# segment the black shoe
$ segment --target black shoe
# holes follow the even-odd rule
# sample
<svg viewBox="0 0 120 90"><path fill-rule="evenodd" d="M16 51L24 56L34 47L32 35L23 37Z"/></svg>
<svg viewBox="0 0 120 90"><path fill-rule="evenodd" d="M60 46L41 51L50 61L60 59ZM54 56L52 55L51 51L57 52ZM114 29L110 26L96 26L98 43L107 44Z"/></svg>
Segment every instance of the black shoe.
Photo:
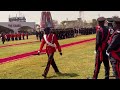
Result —
<svg viewBox="0 0 120 90"><path fill-rule="evenodd" d="M91 77L87 77L87 79L93 79Z"/></svg>
<svg viewBox="0 0 120 90"><path fill-rule="evenodd" d="M61 75L63 73L59 72L56 72L56 74Z"/></svg>
<svg viewBox="0 0 120 90"><path fill-rule="evenodd" d="M87 77L87 79L97 79L92 77L91 77Z"/></svg>
<svg viewBox="0 0 120 90"><path fill-rule="evenodd" d="M117 76L115 75L117 74L113 73L113 77Z"/></svg>
<svg viewBox="0 0 120 90"><path fill-rule="evenodd" d="M105 77L105 79L109 79L109 77Z"/></svg>
<svg viewBox="0 0 120 90"><path fill-rule="evenodd" d="M45 78L46 78L46 75L44 74L41 75Z"/></svg>

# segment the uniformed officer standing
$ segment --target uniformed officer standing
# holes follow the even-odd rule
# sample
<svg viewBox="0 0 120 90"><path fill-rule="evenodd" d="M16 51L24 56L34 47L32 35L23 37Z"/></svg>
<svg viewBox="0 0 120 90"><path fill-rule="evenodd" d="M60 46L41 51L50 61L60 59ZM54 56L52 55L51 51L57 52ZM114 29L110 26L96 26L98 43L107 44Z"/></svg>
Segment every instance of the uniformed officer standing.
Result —
<svg viewBox="0 0 120 90"><path fill-rule="evenodd" d="M38 35L39 33L39 37L40 41L41 42L43 35L43 31L39 31Z"/></svg>
<svg viewBox="0 0 120 90"><path fill-rule="evenodd" d="M108 24L108 29L110 33L108 42L108 46L110 43L112 34L114 33L113 22L113 18L107 18ZM115 76L115 70L114 65L115 67L114 63L115 65L114 60L113 62L110 56L109 55L109 59L112 66L113 72L113 76Z"/></svg>
<svg viewBox="0 0 120 90"><path fill-rule="evenodd" d="M12 41L14 41L14 33L12 33L11 36Z"/></svg>
<svg viewBox="0 0 120 90"><path fill-rule="evenodd" d="M102 61L104 63L105 71L105 79L109 79L109 62L107 54L106 56L106 51L108 46L107 42L109 37L109 31L108 30L104 25L106 19L103 17L101 17L97 19L99 25L97 29L96 40L96 53L95 64L95 68L94 72L93 79L97 79L98 78L98 74L101 66Z"/></svg>
<svg viewBox="0 0 120 90"><path fill-rule="evenodd" d="M56 51L54 43L55 44L56 44L57 47L60 54L61 55L62 55L61 48L57 39L56 35L51 33L50 32L51 29L47 27L47 28L44 29L44 31L45 33L41 42L40 49L38 52L41 53L43 47L46 42L46 52L48 56L48 62L46 67L44 71L44 74L41 75L44 76L45 79L47 75L50 67L51 64L52 66L57 74L58 73L59 73L58 67L57 67L55 62L54 59L54 52Z"/></svg>
<svg viewBox="0 0 120 90"><path fill-rule="evenodd" d="M25 36L24 32L21 34L24 41L24 36Z"/></svg>
<svg viewBox="0 0 120 90"><path fill-rule="evenodd" d="M15 33L15 40L18 40L17 35L17 33Z"/></svg>
<svg viewBox="0 0 120 90"><path fill-rule="evenodd" d="M108 28L110 33L110 37L114 32L113 25L113 18L109 18L107 19L108 23Z"/></svg>
<svg viewBox="0 0 120 90"><path fill-rule="evenodd" d="M1 36L0 36L2 40L3 45L5 41L5 34L3 33L1 33Z"/></svg>
<svg viewBox="0 0 120 90"><path fill-rule="evenodd" d="M39 34L37 30L36 32L36 37L38 41Z"/></svg>
<svg viewBox="0 0 120 90"><path fill-rule="evenodd" d="M8 33L6 33L6 41L8 41Z"/></svg>
<svg viewBox="0 0 120 90"><path fill-rule="evenodd" d="M28 39L28 31L26 34L26 39Z"/></svg>
<svg viewBox="0 0 120 90"><path fill-rule="evenodd" d="M115 27L115 31L112 35L110 39L109 45L110 44L108 47L106 53L109 54L107 55L111 57L110 60L115 64L112 64L115 71L114 70L116 79L120 79L120 18L114 18L114 22L116 26Z"/></svg>
<svg viewBox="0 0 120 90"><path fill-rule="evenodd" d="M20 41L21 39L21 33L19 31L18 35Z"/></svg>

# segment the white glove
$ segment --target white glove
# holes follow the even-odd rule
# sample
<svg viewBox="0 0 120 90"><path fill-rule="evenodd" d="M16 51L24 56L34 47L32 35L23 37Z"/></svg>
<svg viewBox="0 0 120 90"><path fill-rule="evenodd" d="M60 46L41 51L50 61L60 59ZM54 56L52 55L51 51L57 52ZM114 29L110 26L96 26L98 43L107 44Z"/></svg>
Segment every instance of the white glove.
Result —
<svg viewBox="0 0 120 90"><path fill-rule="evenodd" d="M106 50L106 53L109 57L109 54Z"/></svg>
<svg viewBox="0 0 120 90"><path fill-rule="evenodd" d="M38 54L40 54L40 51L38 51Z"/></svg>
<svg viewBox="0 0 120 90"><path fill-rule="evenodd" d="M94 54L96 54L96 51L94 51Z"/></svg>

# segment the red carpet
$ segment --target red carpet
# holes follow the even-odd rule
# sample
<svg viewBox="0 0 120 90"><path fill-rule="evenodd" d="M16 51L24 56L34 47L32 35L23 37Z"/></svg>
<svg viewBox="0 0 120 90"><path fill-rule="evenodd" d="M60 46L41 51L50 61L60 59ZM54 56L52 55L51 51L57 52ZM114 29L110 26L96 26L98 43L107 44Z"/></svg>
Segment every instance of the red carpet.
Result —
<svg viewBox="0 0 120 90"><path fill-rule="evenodd" d="M36 54L37 56L37 51L33 51L31 52L26 53L13 56L0 59L0 63L8 62L11 61L23 58L33 55L35 55ZM69 47L77 44L88 42L95 40L95 38L93 38L91 39L85 40L71 43L67 44L61 45L61 48ZM45 50L46 52L45 48L42 52L44 52L41 54L45 54Z"/></svg>
<svg viewBox="0 0 120 90"><path fill-rule="evenodd" d="M37 42L41 42L39 41L34 41L32 42L28 42L16 44L9 45L1 46L0 47L1 48L12 46L15 46L25 44Z"/></svg>

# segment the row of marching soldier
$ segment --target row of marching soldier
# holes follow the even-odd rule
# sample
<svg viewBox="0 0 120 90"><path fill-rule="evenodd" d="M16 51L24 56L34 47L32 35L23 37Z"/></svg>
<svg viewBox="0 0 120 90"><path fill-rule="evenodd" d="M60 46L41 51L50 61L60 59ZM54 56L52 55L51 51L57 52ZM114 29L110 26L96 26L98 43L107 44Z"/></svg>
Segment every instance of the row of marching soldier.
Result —
<svg viewBox="0 0 120 90"><path fill-rule="evenodd" d="M103 62L105 69L105 79L109 79L110 75L110 69L109 60L110 62L112 67L113 73L113 77L117 78L115 79L120 79L120 18L116 17L112 18L107 18L107 19L103 17L101 17L97 19L99 25L96 28L96 49L95 51L96 55L95 62L95 66L94 73L92 78L97 80L100 69L102 61ZM108 24L106 27L105 24L107 20Z"/></svg>
<svg viewBox="0 0 120 90"><path fill-rule="evenodd" d="M1 38L4 45L5 40L6 41L11 41L18 40L22 40L23 39L24 40L26 36L26 39L28 39L28 33L1 33Z"/></svg>
<svg viewBox="0 0 120 90"><path fill-rule="evenodd" d="M56 34L56 35L59 40L63 39L77 37L75 36L82 35L86 35L95 34L96 32L95 33L95 28L76 28L78 29L74 28L68 28L64 29L53 29L52 32Z"/></svg>
<svg viewBox="0 0 120 90"><path fill-rule="evenodd" d="M60 41L62 39L71 38L75 37L79 35L86 35L95 34L96 32L94 27L92 28L79 28L75 29L77 28L73 28L59 29L52 29L51 31L55 34L56 34L57 37ZM44 33L43 31L36 31L36 36L37 40L40 39L40 42L42 38Z"/></svg>

